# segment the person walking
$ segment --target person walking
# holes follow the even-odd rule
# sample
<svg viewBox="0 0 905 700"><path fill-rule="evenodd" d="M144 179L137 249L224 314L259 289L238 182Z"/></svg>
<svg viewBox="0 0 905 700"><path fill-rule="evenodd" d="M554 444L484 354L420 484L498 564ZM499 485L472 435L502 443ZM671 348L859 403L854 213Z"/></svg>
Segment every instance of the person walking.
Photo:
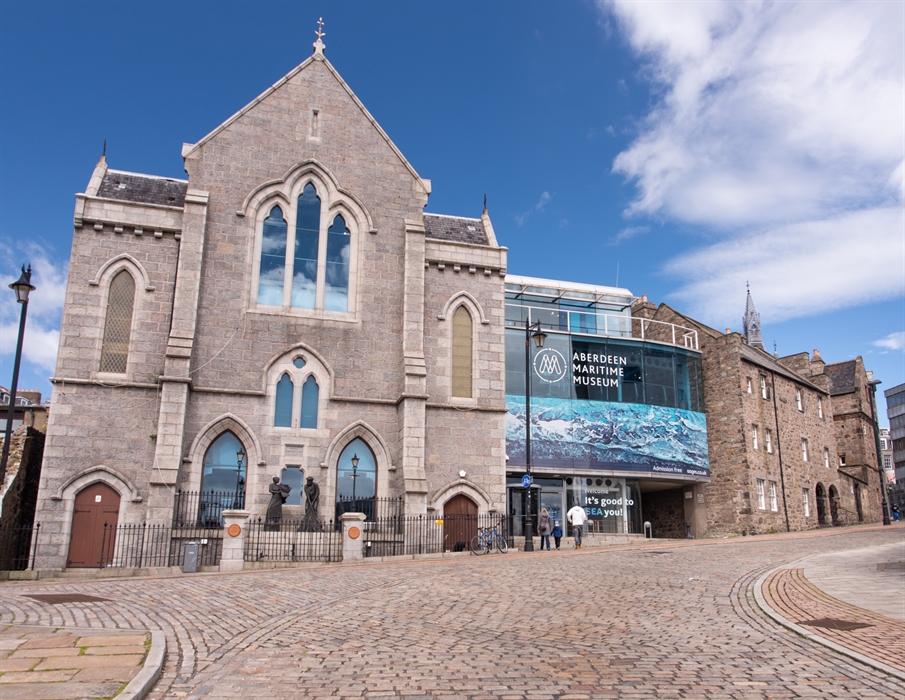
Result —
<svg viewBox="0 0 905 700"><path fill-rule="evenodd" d="M575 505L567 512L567 520L572 526L575 545L575 549L580 549L582 544L582 532L583 526L587 519L587 515L585 509L579 505Z"/></svg>
<svg viewBox="0 0 905 700"><path fill-rule="evenodd" d="M550 534L552 530L552 524L550 516L546 508L545 507L541 509L538 521L538 532L540 539L540 548L543 552L545 542L547 551L550 551Z"/></svg>
<svg viewBox="0 0 905 700"><path fill-rule="evenodd" d="M554 522L554 526L551 535L553 536L555 544L557 551L560 550L561 539L563 535L563 531L558 520Z"/></svg>

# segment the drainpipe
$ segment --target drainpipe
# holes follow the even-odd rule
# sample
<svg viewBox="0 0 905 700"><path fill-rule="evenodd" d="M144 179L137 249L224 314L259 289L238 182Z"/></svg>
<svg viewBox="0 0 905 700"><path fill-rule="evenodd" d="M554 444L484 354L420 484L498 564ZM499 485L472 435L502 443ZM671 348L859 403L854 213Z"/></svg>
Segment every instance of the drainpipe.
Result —
<svg viewBox="0 0 905 700"><path fill-rule="evenodd" d="M783 499L783 503L787 532L791 532L784 476L784 472L781 448L780 429L780 424L778 418L778 413L775 383L775 374L771 369L771 384L774 413L774 421L776 429L776 441L781 483L781 487Z"/></svg>

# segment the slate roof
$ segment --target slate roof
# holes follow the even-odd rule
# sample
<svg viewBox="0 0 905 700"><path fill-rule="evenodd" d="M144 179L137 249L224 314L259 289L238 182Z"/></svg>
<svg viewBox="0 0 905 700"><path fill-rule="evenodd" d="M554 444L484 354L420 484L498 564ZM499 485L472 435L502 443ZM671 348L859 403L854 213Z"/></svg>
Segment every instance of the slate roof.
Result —
<svg viewBox="0 0 905 700"><path fill-rule="evenodd" d="M184 206L185 196L188 185L188 181L125 172L108 169L99 188L97 197L140 203L180 207Z"/></svg>
<svg viewBox="0 0 905 700"><path fill-rule="evenodd" d="M852 360L824 366L824 371L829 380L830 394L834 396L851 393L855 392L856 360Z"/></svg>
<svg viewBox="0 0 905 700"><path fill-rule="evenodd" d="M742 359L749 361L799 384L805 385L821 393L827 393L822 389L800 375L787 368L766 352L748 345L742 344L740 348Z"/></svg>
<svg viewBox="0 0 905 700"><path fill-rule="evenodd" d="M432 239L479 245L488 245L487 237L481 220L469 218L431 214L425 213L423 218L427 237Z"/></svg>

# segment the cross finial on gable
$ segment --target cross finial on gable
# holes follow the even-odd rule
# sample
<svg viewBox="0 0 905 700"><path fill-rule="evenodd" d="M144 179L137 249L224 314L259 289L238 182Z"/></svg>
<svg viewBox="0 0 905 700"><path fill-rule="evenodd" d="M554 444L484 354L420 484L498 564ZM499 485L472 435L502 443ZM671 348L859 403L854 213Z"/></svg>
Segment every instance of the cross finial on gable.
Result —
<svg viewBox="0 0 905 700"><path fill-rule="evenodd" d="M317 37L317 41L313 44L314 54L317 55L323 55L325 47L325 45L322 40L322 37L326 34L322 31L323 25L323 20L321 16L318 21L318 30L314 31Z"/></svg>

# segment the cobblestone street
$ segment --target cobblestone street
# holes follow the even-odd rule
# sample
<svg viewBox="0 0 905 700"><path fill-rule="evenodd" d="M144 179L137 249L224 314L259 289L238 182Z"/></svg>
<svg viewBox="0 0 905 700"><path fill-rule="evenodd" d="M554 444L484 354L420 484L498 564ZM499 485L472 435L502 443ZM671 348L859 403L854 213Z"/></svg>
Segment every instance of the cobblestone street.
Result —
<svg viewBox="0 0 905 700"><path fill-rule="evenodd" d="M758 608L750 587L768 570L818 552L841 551L905 541L905 527L850 529L716 541L664 542L619 548L525 554L170 578L2 584L0 591L3 624L47 624L96 628L165 630L168 649L164 673L150 698L363 698L367 697L544 699L549 698L891 698L905 695L904 683L808 640L778 625ZM47 604L23 596L69 591L110 599L104 603Z"/></svg>

